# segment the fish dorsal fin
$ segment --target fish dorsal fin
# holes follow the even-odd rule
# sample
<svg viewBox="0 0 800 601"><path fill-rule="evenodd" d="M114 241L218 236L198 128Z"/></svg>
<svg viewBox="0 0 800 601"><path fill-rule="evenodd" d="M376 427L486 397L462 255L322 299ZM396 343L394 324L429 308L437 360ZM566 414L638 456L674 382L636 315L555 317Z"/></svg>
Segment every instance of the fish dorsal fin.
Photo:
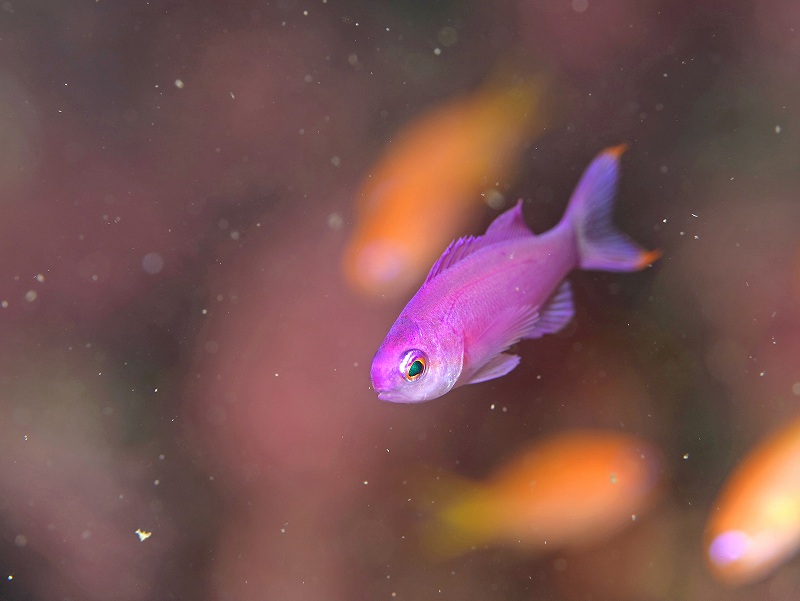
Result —
<svg viewBox="0 0 800 601"><path fill-rule="evenodd" d="M527 237L533 237L533 234L525 222L522 211L522 200L520 199L515 206L498 216L489 226L485 234L479 239L486 245L513 239Z"/></svg>
<svg viewBox="0 0 800 601"><path fill-rule="evenodd" d="M432 267L425 281L428 282L436 276L473 253L492 244L521 237L533 237L532 233L525 223L522 213L522 201L520 200L514 207L503 213L492 222L484 235L476 237L472 236L459 238L451 243L442 255Z"/></svg>
<svg viewBox="0 0 800 601"><path fill-rule="evenodd" d="M457 239L452 242L432 267L425 281L426 282L430 281L436 276L478 249L476 244L480 239L480 237L467 236Z"/></svg>

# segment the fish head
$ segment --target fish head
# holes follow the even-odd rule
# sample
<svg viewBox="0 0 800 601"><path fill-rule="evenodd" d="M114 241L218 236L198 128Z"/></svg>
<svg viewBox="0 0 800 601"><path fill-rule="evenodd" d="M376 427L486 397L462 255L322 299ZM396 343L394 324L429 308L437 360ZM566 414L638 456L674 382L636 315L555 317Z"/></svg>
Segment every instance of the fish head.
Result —
<svg viewBox="0 0 800 601"><path fill-rule="evenodd" d="M371 369L372 386L381 400L403 403L415 403L434 399L445 394L456 384L463 366L463 340L444 322L433 323L400 316L395 323L374 357Z"/></svg>

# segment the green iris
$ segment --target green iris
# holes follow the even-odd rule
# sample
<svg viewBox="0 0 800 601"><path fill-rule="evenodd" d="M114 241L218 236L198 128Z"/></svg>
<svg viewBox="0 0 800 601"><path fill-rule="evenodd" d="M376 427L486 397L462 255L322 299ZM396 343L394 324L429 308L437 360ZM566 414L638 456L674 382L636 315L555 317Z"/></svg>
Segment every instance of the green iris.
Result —
<svg viewBox="0 0 800 601"><path fill-rule="evenodd" d="M399 372L406 381L413 382L424 376L426 371L427 361L427 357L423 351L416 349L411 349L405 352L399 363Z"/></svg>
<svg viewBox="0 0 800 601"><path fill-rule="evenodd" d="M424 364L421 360L417 359L411 365L408 370L408 378L414 378L421 374L424 369Z"/></svg>

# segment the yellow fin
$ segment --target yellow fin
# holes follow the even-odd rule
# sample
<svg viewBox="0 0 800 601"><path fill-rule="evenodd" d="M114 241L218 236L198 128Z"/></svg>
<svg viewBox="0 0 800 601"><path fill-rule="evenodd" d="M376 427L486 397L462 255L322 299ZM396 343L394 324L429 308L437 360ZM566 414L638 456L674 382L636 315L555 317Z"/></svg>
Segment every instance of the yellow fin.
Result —
<svg viewBox="0 0 800 601"><path fill-rule="evenodd" d="M424 519L415 531L422 553L429 558L437 561L446 560L463 554L474 548L482 546L492 541L494 530L492 516L497 514L492 509L492 496L486 488L480 484L452 473L430 470L415 483L417 504L415 506L422 515Z"/></svg>

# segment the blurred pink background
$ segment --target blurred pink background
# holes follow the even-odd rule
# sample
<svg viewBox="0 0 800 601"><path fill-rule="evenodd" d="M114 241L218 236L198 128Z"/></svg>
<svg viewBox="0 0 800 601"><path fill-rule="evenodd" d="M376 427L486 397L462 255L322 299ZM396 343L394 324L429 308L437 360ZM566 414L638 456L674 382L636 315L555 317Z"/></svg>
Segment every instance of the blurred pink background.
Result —
<svg viewBox="0 0 800 601"><path fill-rule="evenodd" d="M3 599L438 600L794 600L800 587L800 559L791 560L763 582L732 590L714 581L703 564L703 526L718 489L752 444L800 412L800 256L798 203L800 12L791 0L638 3L631 0L372 2L361 0L170 2L30 0L0 6L0 595ZM521 344L522 365L505 378L457 390L432 403L405 406L380 403L368 384L371 358L406 299L383 301L358 297L343 281L339 259L353 226L354 192L387 141L416 115L480 85L500 64L547 75L562 115L526 150L506 201L524 197L526 219L539 232L556 223L583 168L605 146L626 142L616 219L624 231L665 254L654 267L637 274L573 273L578 319L560 335ZM414 534L423 519L410 481L422 466L480 479L542 434L579 427L609 427L647 438L663 451L670 479L660 503L631 528L591 549L533 557L495 546L440 564L421 557ZM487 207L481 229L497 214Z"/></svg>

